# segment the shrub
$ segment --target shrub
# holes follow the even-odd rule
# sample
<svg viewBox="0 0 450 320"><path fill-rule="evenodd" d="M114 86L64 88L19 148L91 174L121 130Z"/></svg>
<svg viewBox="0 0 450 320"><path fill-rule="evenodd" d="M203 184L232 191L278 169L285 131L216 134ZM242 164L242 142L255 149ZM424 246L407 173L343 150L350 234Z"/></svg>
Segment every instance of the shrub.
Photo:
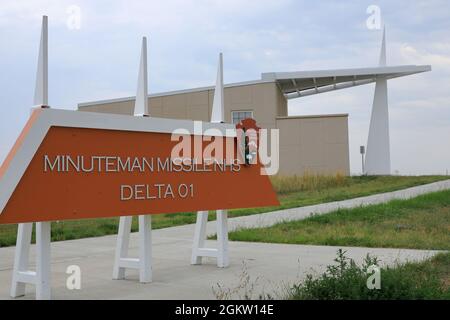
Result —
<svg viewBox="0 0 450 320"><path fill-rule="evenodd" d="M325 273L316 278L309 274L303 283L289 289L289 299L314 300L395 300L400 299L404 300L417 299L450 299L450 289L448 283L448 278L450 274L450 254L439 255L429 261L418 263L408 263L391 267L381 268L381 289L367 289L367 282L368 276L367 269L370 265L378 265L378 258L367 255L362 266L358 266L353 260L346 257L346 251L339 250L335 260L336 264L328 266Z"/></svg>

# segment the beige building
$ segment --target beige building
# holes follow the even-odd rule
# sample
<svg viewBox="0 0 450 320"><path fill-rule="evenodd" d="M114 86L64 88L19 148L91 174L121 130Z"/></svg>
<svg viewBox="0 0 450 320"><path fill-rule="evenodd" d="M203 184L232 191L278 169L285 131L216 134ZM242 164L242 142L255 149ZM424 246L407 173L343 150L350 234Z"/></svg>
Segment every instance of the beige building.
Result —
<svg viewBox="0 0 450 320"><path fill-rule="evenodd" d="M350 175L348 124L348 114L342 114L307 116L288 116L288 100L297 98L374 83L375 89L366 155L364 164L363 173L378 175L390 174L390 147L387 86L388 80L420 73L431 71L431 65L421 66L412 65L402 66L386 66L385 40L383 40L379 67L292 72L263 73L260 80L224 85L225 121L235 123L245 118L253 117L262 128L277 128L280 132L280 174L285 175L302 174L306 172L329 174L339 173ZM214 87L207 87L149 95L150 114L156 117L210 121L214 94ZM135 97L83 103L78 106L81 111L104 112L133 115Z"/></svg>
<svg viewBox="0 0 450 320"><path fill-rule="evenodd" d="M236 123L243 119L253 117L262 128L276 128L280 130L280 174L284 175L301 174L305 172L324 173L336 173L349 174L348 118L347 114L307 116L288 116L287 100L279 84L275 81L257 81L225 85L224 92L225 118L227 122ZM209 121L211 114L214 91L214 87L201 88L149 95L149 106L151 115L155 117ZM103 112L133 115L134 103L134 97L120 99L79 104L79 111Z"/></svg>

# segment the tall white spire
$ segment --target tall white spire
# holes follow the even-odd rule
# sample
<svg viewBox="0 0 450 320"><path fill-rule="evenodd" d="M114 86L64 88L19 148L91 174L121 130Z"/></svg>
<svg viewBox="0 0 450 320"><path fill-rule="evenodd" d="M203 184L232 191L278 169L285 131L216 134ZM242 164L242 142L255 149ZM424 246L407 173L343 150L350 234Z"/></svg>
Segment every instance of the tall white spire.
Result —
<svg viewBox="0 0 450 320"><path fill-rule="evenodd" d="M375 88L369 132L365 165L366 174L371 175L387 175L391 174L390 145L389 122L388 97L387 77L377 77ZM386 66L386 43L385 30L384 28L382 39L379 64L380 67Z"/></svg>
<svg viewBox="0 0 450 320"><path fill-rule="evenodd" d="M386 66L386 29L387 28L383 27L383 31L381 48L380 53L379 66Z"/></svg>
<svg viewBox="0 0 450 320"><path fill-rule="evenodd" d="M213 103L212 110L211 118L211 122L216 123L225 122L224 111L224 95L223 72L223 55L221 52L219 55L218 69L217 74L216 84Z"/></svg>
<svg viewBox="0 0 450 320"><path fill-rule="evenodd" d="M34 106L48 106L48 17L43 15L42 24L41 35L37 69L35 89L34 100Z"/></svg>
<svg viewBox="0 0 450 320"><path fill-rule="evenodd" d="M137 91L134 110L134 116L149 116L148 99L148 85L147 62L147 41L146 37L143 37L142 42L141 56L140 63L138 79Z"/></svg>

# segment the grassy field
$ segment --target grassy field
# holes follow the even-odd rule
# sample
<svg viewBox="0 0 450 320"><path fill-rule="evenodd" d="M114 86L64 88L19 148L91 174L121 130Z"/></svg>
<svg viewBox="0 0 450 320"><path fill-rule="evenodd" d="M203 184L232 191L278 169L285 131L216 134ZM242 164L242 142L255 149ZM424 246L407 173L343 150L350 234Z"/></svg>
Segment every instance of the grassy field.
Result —
<svg viewBox="0 0 450 320"><path fill-rule="evenodd" d="M408 200L395 200L388 203L351 209L343 209L324 215L311 217L304 220L282 223L265 228L239 230L235 232L231 232L229 236L230 240L278 243L327 245L340 246L386 247L393 248L436 249L450 250L450 190L427 194Z"/></svg>
<svg viewBox="0 0 450 320"><path fill-rule="evenodd" d="M323 176L307 174L301 177L273 177L272 182L280 201L280 207L253 208L247 209L231 210L228 216L233 217L254 214L288 208L297 207L333 201L341 200L373 194L392 191L442 180L448 179L448 176L419 176L347 177L341 175L329 176ZM52 222L52 241L68 240L73 239L99 236L117 233L119 218L109 218L105 219L90 219L75 221ZM179 213L175 214L169 214L153 215L152 224L154 229L176 226L195 222L195 213ZM15 245L17 225L0 225L0 247ZM137 230L137 219L135 217L132 227L133 232ZM214 215L210 215L210 220L215 219Z"/></svg>
<svg viewBox="0 0 450 320"><path fill-rule="evenodd" d="M339 251L334 264L328 266L326 271L319 278L309 274L305 281L289 288L285 298L297 300L397 300L450 299L450 253L439 254L427 261L416 263L409 263L381 268L380 277L380 290L368 290L367 285L368 274L367 270L370 265L378 264L377 258L368 256L362 266L357 265L345 256L345 252Z"/></svg>

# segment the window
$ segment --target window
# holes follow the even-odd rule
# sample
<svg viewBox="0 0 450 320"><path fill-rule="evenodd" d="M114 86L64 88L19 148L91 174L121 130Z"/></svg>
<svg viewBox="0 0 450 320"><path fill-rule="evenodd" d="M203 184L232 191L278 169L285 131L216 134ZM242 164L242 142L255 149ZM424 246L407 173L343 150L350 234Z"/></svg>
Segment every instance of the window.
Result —
<svg viewBox="0 0 450 320"><path fill-rule="evenodd" d="M231 112L232 122L234 124L236 124L245 119L249 118L253 118L253 111L233 111Z"/></svg>

